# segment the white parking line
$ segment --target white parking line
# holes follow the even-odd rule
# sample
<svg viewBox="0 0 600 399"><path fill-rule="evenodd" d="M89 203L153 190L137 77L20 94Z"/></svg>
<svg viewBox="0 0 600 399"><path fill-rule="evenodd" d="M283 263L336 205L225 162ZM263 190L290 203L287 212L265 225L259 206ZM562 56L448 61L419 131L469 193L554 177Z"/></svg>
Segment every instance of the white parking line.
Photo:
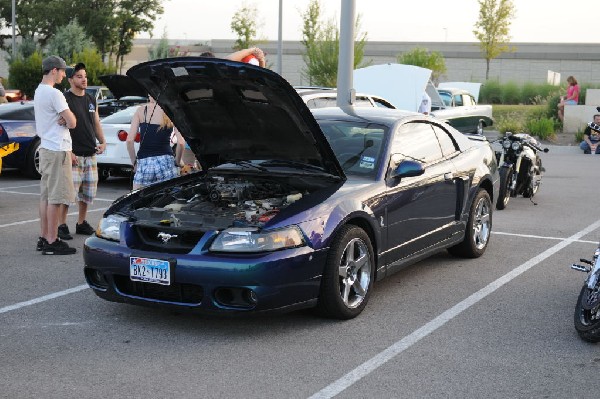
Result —
<svg viewBox="0 0 600 399"><path fill-rule="evenodd" d="M38 218L36 219L24 220L22 221L14 222L0 225L0 228L9 227L13 226L26 224L35 222L39 222L41 220ZM105 211L107 208L95 208L97 209L92 209L87 211L88 213L93 212L101 211ZM78 215L78 212L71 212L66 215L71 216Z"/></svg>
<svg viewBox="0 0 600 399"><path fill-rule="evenodd" d="M50 294L27 301L22 302L0 308L0 314L15 310L50 300L84 290L88 288L87 284L81 285L68 289L58 292Z"/></svg>
<svg viewBox="0 0 600 399"><path fill-rule="evenodd" d="M0 188L0 192L3 193L11 194L26 195L34 195L39 196L42 194L38 193L24 192L12 191L8 191L1 189ZM116 201L114 199L94 198L94 201L108 202L112 202Z"/></svg>
<svg viewBox="0 0 600 399"><path fill-rule="evenodd" d="M523 234L514 233L500 232L496 232L492 231L492 234L511 236L514 236L522 238L534 238L539 239L556 240L560 241L564 240L568 240L568 238L553 237ZM598 241L582 240L571 240L574 242L585 243L598 244Z"/></svg>
<svg viewBox="0 0 600 399"><path fill-rule="evenodd" d="M393 344L381 352L352 370L342 377L313 395L308 399L332 398L398 355L419 341L435 331L457 316L494 292L520 275L578 239L600 227L600 219L596 222L568 238L561 241L552 247L529 260L452 307L412 333Z"/></svg>
<svg viewBox="0 0 600 399"><path fill-rule="evenodd" d="M0 188L0 192L5 191L3 190L14 189L18 189L30 187L39 187L39 183L35 184L25 185L20 186L8 187L4 187Z"/></svg>

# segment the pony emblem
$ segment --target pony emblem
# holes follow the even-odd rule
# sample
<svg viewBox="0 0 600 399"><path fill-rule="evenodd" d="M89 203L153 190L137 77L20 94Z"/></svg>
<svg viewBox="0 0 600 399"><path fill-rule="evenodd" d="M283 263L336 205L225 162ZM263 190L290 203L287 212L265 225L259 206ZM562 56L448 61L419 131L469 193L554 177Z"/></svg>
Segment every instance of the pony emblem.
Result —
<svg viewBox="0 0 600 399"><path fill-rule="evenodd" d="M159 232L161 233L158 233L157 238L161 239L163 243L164 244L169 243L167 242L173 238L177 238L178 236L179 235L174 235L163 232Z"/></svg>

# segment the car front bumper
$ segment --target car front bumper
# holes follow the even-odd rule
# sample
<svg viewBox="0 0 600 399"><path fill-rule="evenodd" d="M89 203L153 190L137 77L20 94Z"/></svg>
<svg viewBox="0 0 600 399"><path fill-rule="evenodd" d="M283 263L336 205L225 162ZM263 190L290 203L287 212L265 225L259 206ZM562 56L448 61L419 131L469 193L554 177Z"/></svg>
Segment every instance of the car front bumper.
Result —
<svg viewBox="0 0 600 399"><path fill-rule="evenodd" d="M206 251L194 251L188 254L172 254L131 249L121 244L93 236L87 239L84 246L84 272L88 284L99 297L111 301L147 306L165 307L201 313L247 314L271 311L289 311L316 305L327 253L326 249L316 251L307 246L267 253L255 254L217 254ZM169 261L172 269L170 286L130 280L130 257L139 257Z"/></svg>

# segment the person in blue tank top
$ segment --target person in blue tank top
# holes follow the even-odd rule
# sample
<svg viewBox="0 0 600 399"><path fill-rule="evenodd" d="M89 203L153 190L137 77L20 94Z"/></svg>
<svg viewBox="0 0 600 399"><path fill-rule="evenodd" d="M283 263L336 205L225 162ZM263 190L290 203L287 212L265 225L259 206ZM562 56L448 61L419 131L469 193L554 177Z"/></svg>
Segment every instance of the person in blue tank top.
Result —
<svg viewBox="0 0 600 399"><path fill-rule="evenodd" d="M134 168L133 190L155 183L161 182L179 176L179 170L184 144L184 139L168 117L150 95L149 103L139 107L132 120L126 141L128 152ZM171 145L171 137L173 133L178 141L174 157ZM134 142L139 131L140 135L140 144L137 154L135 153Z"/></svg>

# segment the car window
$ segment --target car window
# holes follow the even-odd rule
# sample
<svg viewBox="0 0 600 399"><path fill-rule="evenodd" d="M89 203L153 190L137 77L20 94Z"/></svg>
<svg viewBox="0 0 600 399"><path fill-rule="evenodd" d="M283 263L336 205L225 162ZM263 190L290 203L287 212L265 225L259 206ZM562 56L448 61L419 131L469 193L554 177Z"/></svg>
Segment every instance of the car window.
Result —
<svg viewBox="0 0 600 399"><path fill-rule="evenodd" d="M28 120L32 121L35 120L34 109L33 104L23 104L19 103L9 104L5 104L0 107L0 119L9 120Z"/></svg>
<svg viewBox="0 0 600 399"><path fill-rule="evenodd" d="M336 98L334 97L321 97L319 98L315 98L307 101L307 105L309 109L317 108L334 107L336 106Z"/></svg>
<svg viewBox="0 0 600 399"><path fill-rule="evenodd" d="M435 125L431 125L436 135L444 157L447 157L457 152L457 147L449 132L448 132L439 126Z"/></svg>
<svg viewBox="0 0 600 399"><path fill-rule="evenodd" d="M363 176L368 177L375 177L382 159L383 145L388 128L384 126L360 121L354 122L339 121L319 120L318 122L340 164L346 174Z"/></svg>
<svg viewBox="0 0 600 399"><path fill-rule="evenodd" d="M135 107L130 107L115 113L106 117L101 120L102 123L111 124L130 124L136 111L138 107L134 106Z"/></svg>
<svg viewBox="0 0 600 399"><path fill-rule="evenodd" d="M115 98L111 91L107 88L102 88L100 97L103 99L113 99Z"/></svg>
<svg viewBox="0 0 600 399"><path fill-rule="evenodd" d="M383 99L374 97L372 99L376 107L383 108L395 109L395 107L391 104L384 100Z"/></svg>
<svg viewBox="0 0 600 399"><path fill-rule="evenodd" d="M462 96L463 100L465 106L475 105L475 103L473 99L470 95L466 94L465 94Z"/></svg>
<svg viewBox="0 0 600 399"><path fill-rule="evenodd" d="M461 106L465 105L463 103L462 95L456 95L455 94L454 99L455 106Z"/></svg>
<svg viewBox="0 0 600 399"><path fill-rule="evenodd" d="M427 165L436 162L442 158L442 152L436 135L430 123L426 122L413 122L402 125L398 128L393 138L391 150L393 154L401 154L407 158L419 161Z"/></svg>
<svg viewBox="0 0 600 399"><path fill-rule="evenodd" d="M452 106L452 95L446 92L439 92L439 94L445 106Z"/></svg>

